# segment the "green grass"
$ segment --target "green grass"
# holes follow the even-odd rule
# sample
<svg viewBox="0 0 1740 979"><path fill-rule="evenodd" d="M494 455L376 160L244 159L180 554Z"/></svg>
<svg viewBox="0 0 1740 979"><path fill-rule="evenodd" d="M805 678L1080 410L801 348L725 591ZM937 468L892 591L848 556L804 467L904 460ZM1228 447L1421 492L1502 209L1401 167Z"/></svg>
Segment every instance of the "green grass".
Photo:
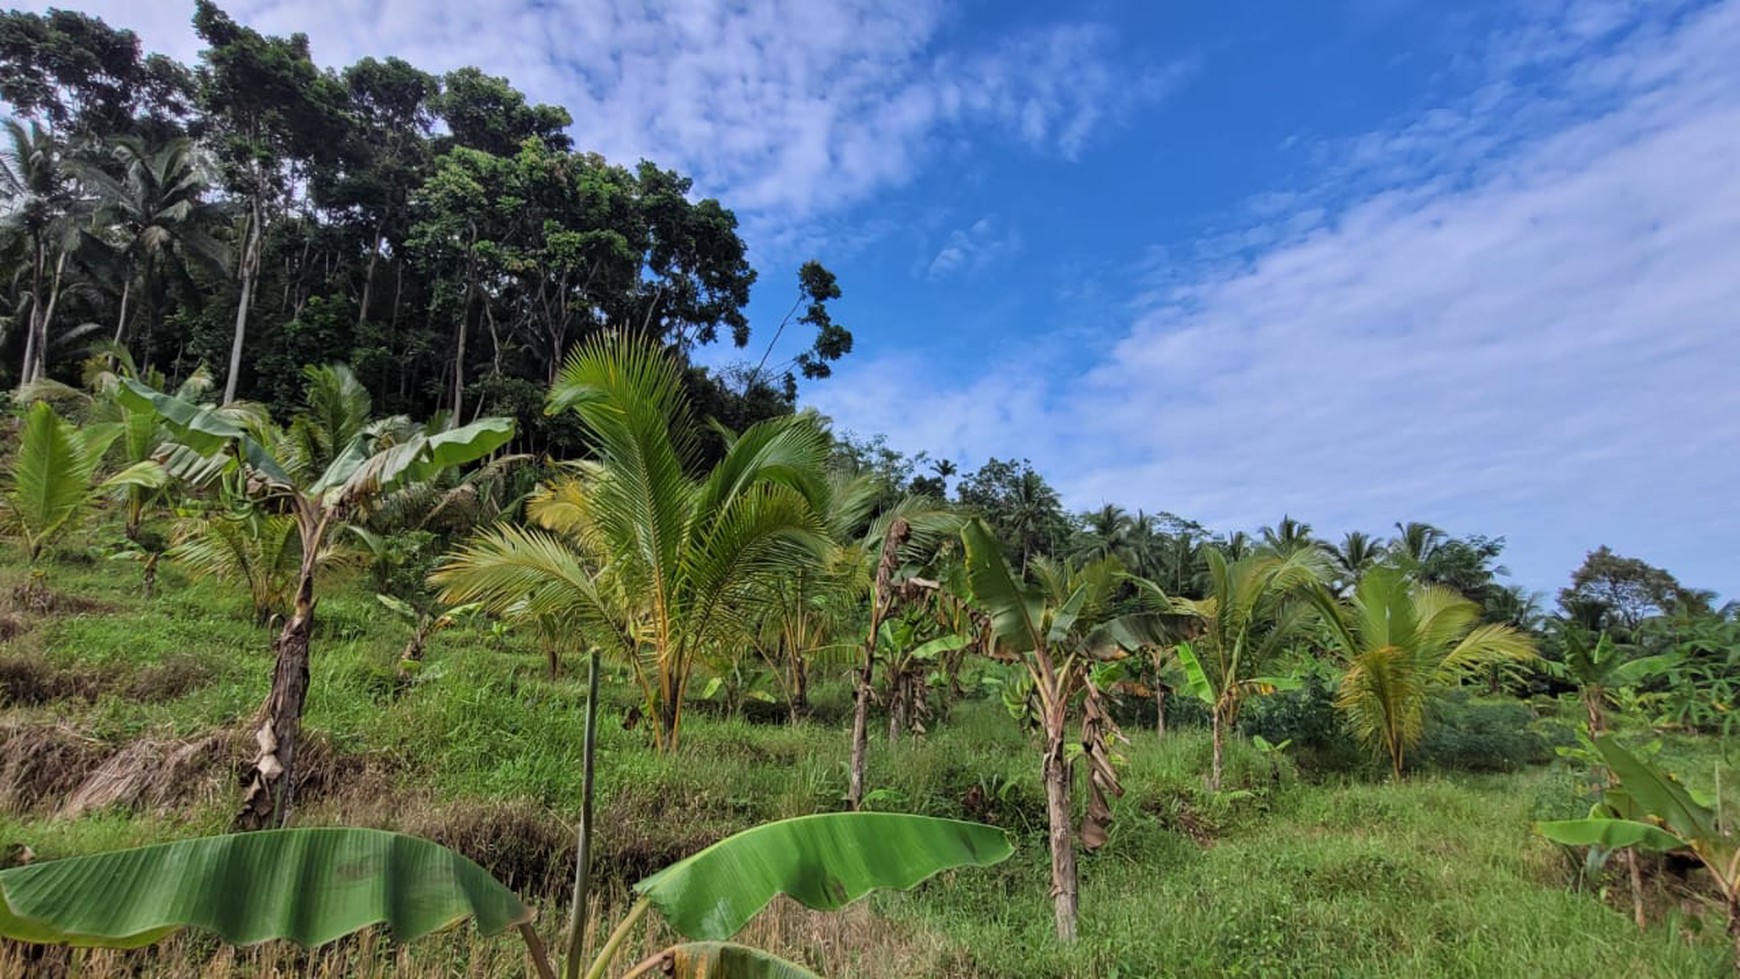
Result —
<svg viewBox="0 0 1740 979"><path fill-rule="evenodd" d="M1657 924L1642 934L1629 924L1614 876L1577 891L1573 864L1530 830L1531 821L1587 806L1578 777L1556 765L1477 775L1426 766L1399 786L1377 781L1365 770L1327 772L1267 758L1237 739L1229 747L1226 793L1206 792L1209 740L1200 729L1182 728L1162 740L1132 722L1109 845L1083 859L1081 942L1067 949L1053 941L1037 746L993 699L961 702L924 737L888 745L875 724L869 776L878 808L993 820L1017 836L1017 857L991 870L956 873L829 918L778 906L748 935L841 976L1161 976L1165 975L1720 976L1730 968L1719 925L1684 887L1665 886L1651 898ZM307 726L324 780L305 795L300 820L394 827L426 834L464 849L524 892L547 903L563 892L579 786L582 688L578 661L552 682L535 642L461 627L438 636L417 679L398 681L393 667L407 627L378 606L358 579L323 583ZM72 557L48 565L48 586L70 603L0 644L0 691L13 698L30 683L67 695L4 705L6 730L62 724L89 758L101 758L140 738L186 738L246 725L269 680L269 631L251 624L241 595L165 568L156 601L138 597L136 565ZM635 695L614 672L606 679L599 769L602 870L609 892L728 833L768 819L838 808L846 788L848 688L840 677L819 684L815 719L795 725L753 722L698 704L685 725L681 755L661 758L620 721ZM0 806L0 842L27 842L43 859L221 830L237 793L218 773L214 799L168 809L119 809L60 820L53 804ZM407 975L518 975L513 942L451 936L398 953ZM1508 738L1547 758L1566 726L1549 718L1512 731L1508 709L1493 707L1439 756L1453 759L1479 739ZM1698 787L1713 788L1721 754L1713 743L1671 738L1661 757ZM166 953L119 960L167 975L193 975L215 947L185 939ZM9 550L0 569L0 594L9 595L25 574ZM343 946L344 962L374 961L368 943ZM264 967L262 953L237 959L238 976ZM1734 768L1721 777L1728 805L1737 804ZM453 957L479 958L469 973Z"/></svg>

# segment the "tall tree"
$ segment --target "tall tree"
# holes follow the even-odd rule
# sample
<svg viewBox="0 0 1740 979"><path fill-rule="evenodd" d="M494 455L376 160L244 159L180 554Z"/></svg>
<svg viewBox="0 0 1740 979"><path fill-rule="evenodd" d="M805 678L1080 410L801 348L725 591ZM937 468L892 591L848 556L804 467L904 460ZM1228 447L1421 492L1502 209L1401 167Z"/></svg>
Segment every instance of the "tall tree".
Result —
<svg viewBox="0 0 1740 979"><path fill-rule="evenodd" d="M1572 575L1571 584L1560 591L1558 598L1561 607L1568 609L1580 603L1598 609L1606 627L1620 629L1629 637L1648 617L1684 611L1695 613L1708 611L1708 601L1701 595L1681 585L1672 574L1639 559L1619 555L1604 545L1586 555L1585 561Z"/></svg>
<svg viewBox="0 0 1740 979"><path fill-rule="evenodd" d="M164 288L166 280L177 279L192 286L190 275L195 266L224 271L232 261L230 250L213 236L222 208L206 199L207 187L191 141L178 138L154 150L135 137L120 137L113 142L113 156L123 170L120 178L113 177L99 166L87 164L78 169L81 180L97 195L99 235L114 249L121 279L113 342L124 347L130 314L143 310L145 360L148 364L166 299Z"/></svg>
<svg viewBox="0 0 1740 979"><path fill-rule="evenodd" d="M9 119L4 124L10 142L4 157L0 157L0 232L19 238L26 256L27 315L25 349L19 377L20 386L40 380L46 373L50 340L50 327L68 278L68 261L79 247L85 221L90 211L90 200L77 183L66 160L62 143L48 130L34 122L26 126Z"/></svg>
<svg viewBox="0 0 1740 979"><path fill-rule="evenodd" d="M78 143L94 143L122 134L162 140L178 135L192 107L193 75L176 61L161 55L145 55L134 32L112 28L98 18L71 10L51 9L42 15L16 10L0 13L0 97L21 117L42 122Z"/></svg>
<svg viewBox="0 0 1740 979"><path fill-rule="evenodd" d="M1069 523L1058 494L1027 460L1001 460L992 458L976 471L963 478L957 486L957 499L965 508L983 518L1024 569L1035 555L1053 555L1067 542Z"/></svg>
<svg viewBox="0 0 1740 979"><path fill-rule="evenodd" d="M194 28L207 47L200 72L200 104L229 187L240 203L235 270L240 287L223 401L227 404L237 399L249 314L255 299L267 226L289 202L297 182L297 164L330 157L344 143L349 121L345 86L313 64L306 35L296 34L288 38L266 36L238 24L209 0L196 0Z"/></svg>

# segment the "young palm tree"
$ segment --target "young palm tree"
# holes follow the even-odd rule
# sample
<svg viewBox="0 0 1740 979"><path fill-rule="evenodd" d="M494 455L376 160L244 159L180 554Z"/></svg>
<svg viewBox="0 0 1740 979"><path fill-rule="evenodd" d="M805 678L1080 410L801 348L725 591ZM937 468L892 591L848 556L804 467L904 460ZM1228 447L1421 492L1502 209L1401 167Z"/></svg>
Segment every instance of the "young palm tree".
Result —
<svg viewBox="0 0 1740 979"><path fill-rule="evenodd" d="M1427 705L1436 692L1457 683L1495 661L1523 662L1536 657L1534 641L1509 625L1479 624L1481 607L1447 587L1414 583L1400 568L1383 567L1368 572L1344 607L1324 588L1311 593L1331 642L1346 660L1347 668L1336 699L1354 734L1376 752L1388 754L1395 778L1401 779L1407 753L1422 737Z"/></svg>
<svg viewBox="0 0 1740 979"><path fill-rule="evenodd" d="M159 464L148 460L128 467L98 484L93 481L111 444L123 433L120 424L96 423L81 428L60 417L47 402L38 401L26 413L15 458L0 493L0 515L7 530L22 539L28 562L33 566L48 543L77 524L101 490L132 486L163 486L168 476Z"/></svg>
<svg viewBox="0 0 1740 979"><path fill-rule="evenodd" d="M573 624L584 641L627 665L642 694L659 750L675 752L689 683L697 663L729 644L751 644L757 625L753 611L768 593L771 584L826 550L825 478L828 438L809 416L779 417L727 438L724 458L700 479L691 474L700 446L678 365L664 353L628 338L598 340L575 350L550 393L550 411L576 410L596 441L598 460L572 464L569 475L550 486L527 507L536 529L501 528L480 535L433 575L447 603L480 602L489 608L529 618L554 617Z"/></svg>
<svg viewBox="0 0 1740 979"><path fill-rule="evenodd" d="M243 805L235 820L239 829L262 829L284 824L293 810L294 762L309 679L309 654L314 621L316 573L329 544L349 521L395 490L428 479L493 452L512 437L512 420L492 417L441 433L418 432L395 440L365 430L352 435L323 466L307 455L307 439L298 439L261 417L244 423L236 410L201 406L155 390L133 379L123 379L117 396L128 409L155 412L179 445L171 453L169 467L182 478L228 478L250 506L289 516L294 521L299 562L291 612L274 643L275 667L271 689L260 713L256 733L259 752L253 764Z"/></svg>
<svg viewBox="0 0 1740 979"><path fill-rule="evenodd" d="M1135 584L1172 614L1195 620L1197 635L1192 643L1180 646L1177 653L1193 692L1210 705L1213 740L1210 787L1217 792L1221 784L1224 740L1247 697L1271 692L1288 681L1263 674L1275 666L1292 641L1300 637L1309 621L1300 599L1321 582L1325 572L1323 556L1317 547L1302 548L1283 555L1261 552L1230 560L1226 551L1212 547L1203 552L1209 570L1209 588L1201 600L1165 595L1152 583L1138 580Z"/></svg>

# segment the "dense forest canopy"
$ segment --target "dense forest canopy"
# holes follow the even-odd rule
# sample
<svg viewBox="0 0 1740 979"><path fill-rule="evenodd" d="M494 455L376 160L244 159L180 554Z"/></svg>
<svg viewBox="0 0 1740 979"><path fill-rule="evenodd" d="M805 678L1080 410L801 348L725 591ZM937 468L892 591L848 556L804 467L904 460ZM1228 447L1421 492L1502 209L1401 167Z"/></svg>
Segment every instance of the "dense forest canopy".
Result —
<svg viewBox="0 0 1740 979"><path fill-rule="evenodd" d="M304 365L347 362L386 410L424 417L442 410L463 421L490 412L516 416L524 448L575 450L574 433L543 419L541 397L570 348L604 329L635 331L684 353L717 341L747 348L752 330L744 309L757 278L733 213L714 198L696 198L689 178L645 160L630 165L583 151L584 131L562 107L532 103L508 81L468 67L437 76L397 58L367 58L337 71L318 67L306 36L263 36L201 0L192 20L205 49L194 66L143 50L135 34L76 11L9 12L0 18L0 93L9 108L4 239L0 243L0 375L11 387L45 378L77 386L87 358L124 346L139 367L179 382L204 363L217 373L225 401L256 400L284 413L300 400ZM721 374L692 370L693 394L736 428L793 409L797 377L822 378L853 341L827 310L841 289L825 267L810 261L798 269L788 322L766 325L773 338L792 328L813 331L814 343L789 360Z"/></svg>

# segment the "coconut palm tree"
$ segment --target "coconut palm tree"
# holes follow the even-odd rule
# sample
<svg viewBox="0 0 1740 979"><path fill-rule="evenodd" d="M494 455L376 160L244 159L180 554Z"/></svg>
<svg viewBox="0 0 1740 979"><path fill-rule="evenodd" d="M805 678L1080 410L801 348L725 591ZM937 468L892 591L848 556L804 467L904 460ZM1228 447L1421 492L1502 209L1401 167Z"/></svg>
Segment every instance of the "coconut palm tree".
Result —
<svg viewBox="0 0 1740 979"><path fill-rule="evenodd" d="M1136 580L1137 587L1170 613L1194 620L1196 636L1190 643L1178 646L1177 655L1192 693L1210 706L1213 741L1210 788L1220 789L1225 735L1236 722L1242 703L1250 696L1265 694L1291 684L1288 678L1268 675L1294 640L1299 639L1310 622L1302 598L1321 583L1326 571L1323 553L1313 546L1282 554L1261 551L1233 559L1222 548L1210 547L1203 552L1209 574L1209 588L1200 600L1166 595L1152 582Z"/></svg>
<svg viewBox="0 0 1740 979"><path fill-rule="evenodd" d="M171 278L186 281L192 267L227 268L232 259L229 249L210 234L222 218L221 206L203 198L209 186L191 141L179 138L153 150L135 137L122 136L112 142L112 153L123 174L119 179L95 165L78 166L79 179L97 195L98 221L120 267L121 286L113 338L116 345L126 344L129 319L143 309L146 363L150 363L152 343L164 303L163 288Z"/></svg>
<svg viewBox="0 0 1740 979"><path fill-rule="evenodd" d="M1262 546L1273 553L1284 556L1306 549L1319 547L1319 543L1314 537L1310 525L1285 515L1274 527L1266 527L1261 530Z"/></svg>
<svg viewBox="0 0 1740 979"><path fill-rule="evenodd" d="M724 456L709 472L693 475L702 443L686 397L681 366L663 352L630 338L602 338L575 349L550 392L549 411L576 410L597 445L598 459L570 465L567 475L545 488L527 507L535 528L504 527L485 532L454 555L433 577L447 603L480 602L487 608L528 618L555 618L571 624L584 642L626 665L640 690L658 750L676 752L688 686L697 664L727 645L752 643L758 624L753 611L768 594L771 583L826 551L828 536L824 503L829 439L810 416L783 416L727 437Z"/></svg>
<svg viewBox="0 0 1740 979"><path fill-rule="evenodd" d="M239 829L262 829L284 824L293 810L294 762L309 680L309 662L315 610L315 580L321 557L343 527L386 495L492 453L512 437L512 420L489 417L450 431L380 434L371 429L354 433L323 466L307 452L309 440L293 436L259 413L197 405L124 377L116 395L129 410L155 412L178 444L170 453L169 467L179 478L224 479L247 505L294 519L299 562L291 612L273 645L276 664L271 688L259 715L255 737L260 749L252 765L243 807L235 819Z"/></svg>
<svg viewBox="0 0 1740 979"><path fill-rule="evenodd" d="M1407 752L1418 743L1424 729L1427 705L1438 691L1456 684L1494 662L1525 662L1537 656L1533 640L1509 625L1480 623L1481 606L1442 586L1417 584L1401 568L1383 567L1368 571L1345 606L1322 587L1310 592L1330 641L1346 661L1347 671L1340 684L1337 702L1354 734L1377 753L1389 755L1394 776L1401 779Z"/></svg>
<svg viewBox="0 0 1740 979"><path fill-rule="evenodd" d="M1368 568L1378 563L1384 557L1384 546L1363 531L1351 531L1345 535L1340 545L1329 548L1335 577L1334 590L1339 594L1343 594L1355 587Z"/></svg>
<svg viewBox="0 0 1740 979"><path fill-rule="evenodd" d="M1448 535L1442 530L1430 524L1419 522L1409 522L1405 524L1399 522L1395 524L1398 535L1390 540L1388 547L1391 553L1407 570L1416 571L1427 563L1448 539Z"/></svg>
<svg viewBox="0 0 1740 979"><path fill-rule="evenodd" d="M1098 509L1085 513L1074 556L1075 560L1085 562L1114 555L1129 566L1132 523L1129 514L1115 504L1105 503Z"/></svg>
<svg viewBox="0 0 1740 979"><path fill-rule="evenodd" d="M53 134L34 122L27 127L10 118L4 124L10 146L0 157L0 232L21 239L26 253L25 285L26 343L19 379L20 387L40 380L46 373L51 323L68 278L68 262L80 244L84 224L89 215L89 200L82 193L65 158L63 146Z"/></svg>

